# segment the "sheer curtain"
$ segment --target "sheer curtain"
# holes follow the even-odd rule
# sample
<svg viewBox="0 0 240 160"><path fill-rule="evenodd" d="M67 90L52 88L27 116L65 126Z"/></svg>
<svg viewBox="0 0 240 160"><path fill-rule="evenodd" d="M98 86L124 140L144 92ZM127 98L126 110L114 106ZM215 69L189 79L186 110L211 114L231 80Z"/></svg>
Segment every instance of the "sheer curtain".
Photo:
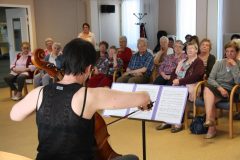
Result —
<svg viewBox="0 0 240 160"><path fill-rule="evenodd" d="M132 49L133 50L137 50L137 41L140 36L140 29L139 25L134 24L137 23L138 23L138 19L133 15L134 13L138 14L140 11L140 0L123 0L122 3L121 9L121 13L122 27L121 25L122 31L122 35L126 36L128 41L128 47Z"/></svg>
<svg viewBox="0 0 240 160"><path fill-rule="evenodd" d="M182 40L184 43L185 39L185 35L187 34L196 35L196 0L178 0L176 1L177 3L177 39L178 39Z"/></svg>

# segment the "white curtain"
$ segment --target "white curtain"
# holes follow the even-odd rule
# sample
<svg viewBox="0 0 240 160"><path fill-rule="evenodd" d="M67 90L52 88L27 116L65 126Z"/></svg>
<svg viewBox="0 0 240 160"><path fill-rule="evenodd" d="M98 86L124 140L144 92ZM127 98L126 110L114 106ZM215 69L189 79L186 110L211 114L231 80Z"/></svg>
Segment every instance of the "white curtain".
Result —
<svg viewBox="0 0 240 160"><path fill-rule="evenodd" d="M132 50L136 50L137 48L137 41L140 36L140 29L139 25L134 24L137 23L138 23L138 19L132 14L136 13L137 15L140 11L140 0L123 0L122 3L121 11L122 27L121 25L122 31L122 35L126 36L128 41L128 47L132 49Z"/></svg>
<svg viewBox="0 0 240 160"><path fill-rule="evenodd" d="M177 38L178 39L182 40L184 43L185 39L185 35L189 34L194 35L196 35L196 0L179 0L175 1L177 2Z"/></svg>

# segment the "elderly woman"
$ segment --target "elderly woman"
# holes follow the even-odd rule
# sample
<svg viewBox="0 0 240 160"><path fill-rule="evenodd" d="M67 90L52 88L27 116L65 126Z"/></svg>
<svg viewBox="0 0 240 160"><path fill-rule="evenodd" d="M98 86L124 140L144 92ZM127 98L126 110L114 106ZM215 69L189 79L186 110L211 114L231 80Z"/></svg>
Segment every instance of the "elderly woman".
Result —
<svg viewBox="0 0 240 160"><path fill-rule="evenodd" d="M154 67L152 77L153 80L155 80L158 74L158 71L159 67L163 61L165 56L168 55L172 54L174 53L173 49L168 47L169 41L169 40L166 36L162 36L160 39L160 46L161 46L159 51L157 53L154 58Z"/></svg>
<svg viewBox="0 0 240 160"><path fill-rule="evenodd" d="M171 81L173 86L181 86L183 85L187 87L188 88L189 96L189 100L192 101L193 101L194 88L197 82L202 80L203 79L204 71L204 66L202 61L200 58L199 59L197 54L198 52L198 46L196 43L190 42L187 46L187 59L185 59L180 62L179 63L176 69L171 75ZM179 125L173 125L171 131L173 134L182 130L182 126L181 124ZM157 129L160 130L164 129L169 128L172 126L163 122L162 125L158 126Z"/></svg>
<svg viewBox="0 0 240 160"><path fill-rule="evenodd" d="M22 97L22 90L24 86L25 80L28 78L32 78L33 74L33 72L35 69L34 65L32 64L31 59L30 45L28 42L24 42L21 44L21 48L22 52L17 54L14 61L13 62L10 66L10 70L11 70L10 74L8 76L4 77L5 82L9 85L11 89L14 93L12 97L10 98L13 100L20 100ZM15 81L17 85L17 86L14 85Z"/></svg>
<svg viewBox="0 0 240 160"><path fill-rule="evenodd" d="M123 63L123 68L125 72L127 68L129 63L132 56L132 52L130 48L127 47L127 40L126 36L120 36L119 41L119 46L118 53L117 57L122 59Z"/></svg>
<svg viewBox="0 0 240 160"><path fill-rule="evenodd" d="M47 38L45 39L45 43L46 49L44 51L46 56L52 52L52 47L53 43L54 43L52 38Z"/></svg>
<svg viewBox="0 0 240 160"><path fill-rule="evenodd" d="M88 86L92 88L99 87L111 87L113 80L113 74L115 70L121 68L123 65L123 63L121 59L119 58L117 58L117 50L115 46L111 46L108 53L108 57L106 54L105 56L98 59L96 65L94 75L90 78L88 82Z"/></svg>
<svg viewBox="0 0 240 160"><path fill-rule="evenodd" d="M79 32L78 38L79 38L83 39L92 43L95 48L96 42L94 33L90 32L90 25L88 23L84 23L82 26L82 30L83 30L80 34Z"/></svg>
<svg viewBox="0 0 240 160"><path fill-rule="evenodd" d="M101 41L99 44L99 51L95 52L97 53L97 58L96 56L97 60L101 57L107 57L108 55L107 51L109 46L109 44L105 41Z"/></svg>
<svg viewBox="0 0 240 160"><path fill-rule="evenodd" d="M150 76L152 72L153 64L153 58L152 54L147 51L147 39L143 38L139 38L138 41L137 45L138 47L138 52L132 56L132 57L129 63L128 67L126 71L122 76L117 79L117 82L126 83L136 83L141 84L148 83L150 79Z"/></svg>
<svg viewBox="0 0 240 160"><path fill-rule="evenodd" d="M216 110L215 103L216 103L221 100L228 99L228 98L230 94L231 90L235 84L239 84L240 76L240 62L237 58L237 54L239 50L238 45L234 42L229 42L224 46L226 56L223 60L216 62L215 65L214 65L204 89L204 100L206 112L206 121L204 125L209 127L207 133L205 137L206 139L212 138L216 136L216 125L215 127Z"/></svg>
<svg viewBox="0 0 240 160"><path fill-rule="evenodd" d="M212 45L210 40L205 38L206 39L203 39L200 43L200 54L197 56L203 61L205 69L204 79L207 79L208 78L213 66L215 63L216 59L214 55L210 54L211 48L212 50Z"/></svg>
<svg viewBox="0 0 240 160"><path fill-rule="evenodd" d="M45 60L46 61L51 63L55 66L60 70L62 67L62 57L60 53L61 49L61 44L56 42L52 45L52 52L49 54L44 58ZM39 71L41 72L34 76L34 80L33 78L34 83L33 83L35 88L42 85L45 86L49 84L49 83L53 81L52 80L48 73L43 72L45 71Z"/></svg>
<svg viewBox="0 0 240 160"><path fill-rule="evenodd" d="M157 77L153 83L156 84L161 85L165 85L169 83L170 82L171 74L176 68L179 62L184 59L186 58L186 54L184 54L183 49L183 42L181 40L177 40L174 45L174 52L176 53L168 55L164 57L164 59L159 68L159 73L158 71L159 76Z"/></svg>

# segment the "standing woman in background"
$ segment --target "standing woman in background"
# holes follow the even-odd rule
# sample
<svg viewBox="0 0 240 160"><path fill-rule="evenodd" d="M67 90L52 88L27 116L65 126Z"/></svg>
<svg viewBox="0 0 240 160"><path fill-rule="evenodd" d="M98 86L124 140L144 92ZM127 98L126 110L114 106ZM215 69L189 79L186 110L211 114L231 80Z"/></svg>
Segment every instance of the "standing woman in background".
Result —
<svg viewBox="0 0 240 160"><path fill-rule="evenodd" d="M88 23L84 23L82 26L82 31L83 32L79 33L78 38L79 38L83 39L92 43L95 48L96 46L96 42L94 33L90 32L90 25Z"/></svg>

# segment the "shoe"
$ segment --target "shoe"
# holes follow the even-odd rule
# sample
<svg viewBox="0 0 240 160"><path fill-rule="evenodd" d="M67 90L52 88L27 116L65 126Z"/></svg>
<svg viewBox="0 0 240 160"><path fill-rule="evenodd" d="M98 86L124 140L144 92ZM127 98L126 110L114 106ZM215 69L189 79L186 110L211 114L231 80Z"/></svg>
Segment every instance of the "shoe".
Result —
<svg viewBox="0 0 240 160"><path fill-rule="evenodd" d="M236 120L240 120L240 113L239 112L233 116L233 119Z"/></svg>
<svg viewBox="0 0 240 160"><path fill-rule="evenodd" d="M22 96L16 96L12 97L12 100L17 101L22 99Z"/></svg>
<svg viewBox="0 0 240 160"><path fill-rule="evenodd" d="M166 123L162 123L162 124L156 127L156 130L163 130L169 128L171 128L171 125Z"/></svg>
<svg viewBox="0 0 240 160"><path fill-rule="evenodd" d="M216 122L211 120L207 120L203 125L205 126L203 127L209 127L217 125L216 124Z"/></svg>
<svg viewBox="0 0 240 160"><path fill-rule="evenodd" d="M171 133L175 133L179 132L183 130L183 126L181 125L176 125L171 128Z"/></svg>
<svg viewBox="0 0 240 160"><path fill-rule="evenodd" d="M207 139L211 139L215 137L216 137L216 131L212 133L207 133L204 138Z"/></svg>
<svg viewBox="0 0 240 160"><path fill-rule="evenodd" d="M10 98L13 100L17 99L16 98L16 96L14 95Z"/></svg>

